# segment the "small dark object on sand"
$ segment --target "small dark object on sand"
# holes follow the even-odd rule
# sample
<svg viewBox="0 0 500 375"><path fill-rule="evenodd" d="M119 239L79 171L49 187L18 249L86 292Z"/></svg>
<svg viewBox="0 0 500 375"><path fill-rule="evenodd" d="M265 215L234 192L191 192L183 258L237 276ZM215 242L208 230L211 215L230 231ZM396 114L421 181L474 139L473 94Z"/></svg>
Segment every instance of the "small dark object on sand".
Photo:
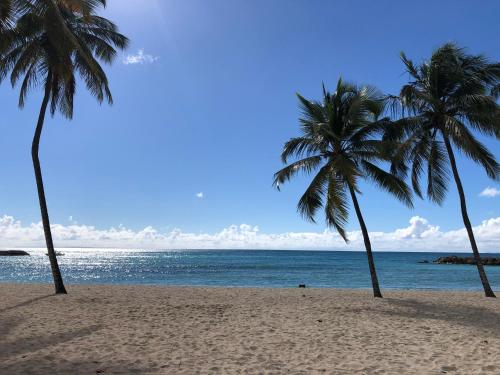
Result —
<svg viewBox="0 0 500 375"><path fill-rule="evenodd" d="M302 288L306 288L306 285L304 284L299 284L299 286L297 287Z"/></svg>

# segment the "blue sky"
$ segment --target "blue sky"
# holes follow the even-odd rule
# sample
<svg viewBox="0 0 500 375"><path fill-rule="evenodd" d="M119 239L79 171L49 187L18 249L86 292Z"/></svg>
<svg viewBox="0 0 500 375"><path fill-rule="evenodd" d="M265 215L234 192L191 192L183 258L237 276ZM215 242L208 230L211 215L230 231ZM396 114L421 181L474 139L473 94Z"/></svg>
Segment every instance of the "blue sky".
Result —
<svg viewBox="0 0 500 375"><path fill-rule="evenodd" d="M67 226L75 222L102 228L122 225L134 231L150 226L163 233L178 228L191 233L213 233L234 224L257 225L262 233L322 232L325 228L321 217L316 225L305 222L296 214L296 203L307 183L308 178L299 178L277 193L271 186L273 173L281 167L279 156L284 141L298 134L296 91L309 98L320 98L322 81L332 89L339 78L376 85L384 92L395 94L406 79L398 54L402 50L417 61L429 56L432 49L448 41L454 41L476 53L482 52L500 61L499 23L500 3L493 1L430 1L412 2L387 1L209 0L110 0L104 15L114 21L131 40L130 48L107 69L115 102L113 106L100 106L79 85L73 122L58 116L47 121L40 149L51 221ZM24 111L17 110L17 94L5 82L0 88L1 112L0 215L11 215L26 225L39 222L39 211L30 155L30 145L40 101L40 92L33 92ZM445 231L462 228L462 223L455 188L451 183L448 199L442 208L419 200L412 211L369 185L364 185L360 201L369 230L387 232L406 227L411 217L420 216ZM489 198L478 196L487 186L500 189L499 183L488 180L483 171L470 162L459 158L472 224L500 216L500 196ZM499 159L499 142L491 139L484 141ZM359 227L353 216L348 229L356 231ZM127 57L132 61L138 64L125 64Z"/></svg>

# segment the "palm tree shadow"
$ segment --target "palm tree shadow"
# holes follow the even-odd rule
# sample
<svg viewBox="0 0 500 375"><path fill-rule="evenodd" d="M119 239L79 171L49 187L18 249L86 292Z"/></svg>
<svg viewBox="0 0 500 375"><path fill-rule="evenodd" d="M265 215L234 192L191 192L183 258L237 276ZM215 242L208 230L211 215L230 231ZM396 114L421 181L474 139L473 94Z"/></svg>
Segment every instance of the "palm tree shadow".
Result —
<svg viewBox="0 0 500 375"><path fill-rule="evenodd" d="M11 317L7 318L1 317L0 320L0 352L3 348L3 341L14 328L20 324L20 319Z"/></svg>
<svg viewBox="0 0 500 375"><path fill-rule="evenodd" d="M0 362L0 373L5 374L17 374L21 373L25 375L42 375L69 374L73 375L106 374L122 375L139 374L157 374L159 369L146 365L139 365L136 363L117 363L111 358L107 361L95 361L83 358L79 359L61 359L50 356L33 356L29 358L24 358L18 361L2 365ZM41 365L47 364L50 363L50 370L41 369Z"/></svg>
<svg viewBox="0 0 500 375"><path fill-rule="evenodd" d="M22 314L18 313L16 314L15 310L32 305L38 302L54 296L54 294L47 294L26 300L11 306L0 309L0 314L10 312L14 313L0 316L0 358L5 358L10 356L45 348L72 340L81 337L89 335L101 329L102 325L94 325L68 330L61 330L53 334L49 334L40 337L24 337L10 341L1 341L7 338L7 334L15 327L19 325L24 319Z"/></svg>
<svg viewBox="0 0 500 375"><path fill-rule="evenodd" d="M6 336L2 333L3 327L9 327L7 331L18 325L22 319L9 317L11 318L0 320L0 374L15 374L20 373L28 375L57 374L64 374L85 375L93 373L114 374L149 374L156 373L156 370L149 365L141 364L132 361L123 363L112 358L105 360L101 358L84 358L82 353L82 358L68 358L50 349L51 347L67 343L94 334L103 328L101 324L96 324L75 329L62 329L58 332L44 335L37 335L29 337L22 337L2 342L2 338ZM49 349L49 353L38 352L43 349Z"/></svg>
<svg viewBox="0 0 500 375"><path fill-rule="evenodd" d="M40 337L28 337L30 338L22 337L17 340L8 342L8 345L5 345L0 353L0 358L7 358L13 355L17 355L30 352L34 352L39 349L46 348L57 345L86 336L90 335L100 330L103 327L100 325L93 325L85 327L68 331L64 331Z"/></svg>
<svg viewBox="0 0 500 375"><path fill-rule="evenodd" d="M45 295L34 298L31 299L17 304L12 306L10 306L0 309L0 313L2 313L17 309L18 308L24 307L41 300L54 296L54 294L47 294L49 295Z"/></svg>
<svg viewBox="0 0 500 375"><path fill-rule="evenodd" d="M494 333L500 336L500 326L498 323L500 320L500 311L496 312L486 308L468 305L458 304L439 304L426 301L411 299L400 299L386 298L387 306L397 307L381 310L381 313L388 315L412 319L432 319L485 331L489 333Z"/></svg>

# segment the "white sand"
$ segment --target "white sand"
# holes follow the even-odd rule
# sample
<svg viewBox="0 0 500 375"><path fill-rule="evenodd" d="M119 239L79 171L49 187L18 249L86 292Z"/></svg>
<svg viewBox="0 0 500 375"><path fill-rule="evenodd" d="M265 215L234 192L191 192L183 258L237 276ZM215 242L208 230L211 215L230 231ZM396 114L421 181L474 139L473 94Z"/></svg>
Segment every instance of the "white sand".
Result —
<svg viewBox="0 0 500 375"><path fill-rule="evenodd" d="M485 298L479 293L427 292L387 292L384 300L374 300L369 291L318 289L256 289L93 286L69 286L69 296L53 296L51 285L0 285L0 374L237 374L241 373L306 374L326 373L331 374L500 374L500 301Z"/></svg>

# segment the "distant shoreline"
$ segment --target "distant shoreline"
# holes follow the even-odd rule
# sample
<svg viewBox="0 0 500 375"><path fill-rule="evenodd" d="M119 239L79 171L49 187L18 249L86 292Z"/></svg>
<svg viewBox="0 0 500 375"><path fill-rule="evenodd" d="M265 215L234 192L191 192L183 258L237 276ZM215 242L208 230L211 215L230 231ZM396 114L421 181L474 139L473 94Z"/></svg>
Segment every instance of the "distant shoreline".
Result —
<svg viewBox="0 0 500 375"><path fill-rule="evenodd" d="M355 250L339 250L317 249L233 249L166 249L144 248L129 248L107 247L62 247L56 246L56 250L66 251L89 250L116 251L158 252L209 252L220 251L243 252L263 252L267 251L272 252L314 252L337 253L364 253L365 249ZM444 250L390 250L378 250L374 247L373 253L414 253L431 254L435 253L444 254L472 254L472 251ZM0 248L0 251L12 250L37 251L35 252L46 251L46 247L19 247L13 246L11 247ZM500 255L500 251L493 252L481 251L481 254L488 254Z"/></svg>

